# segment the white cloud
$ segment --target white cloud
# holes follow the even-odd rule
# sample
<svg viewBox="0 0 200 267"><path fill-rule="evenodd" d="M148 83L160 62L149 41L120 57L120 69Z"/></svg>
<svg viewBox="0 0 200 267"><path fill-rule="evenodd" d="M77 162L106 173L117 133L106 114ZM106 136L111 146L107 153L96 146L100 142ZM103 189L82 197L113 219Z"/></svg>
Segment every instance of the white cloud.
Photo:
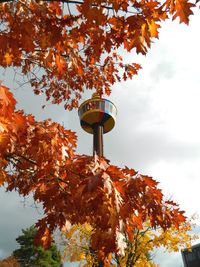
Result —
<svg viewBox="0 0 200 267"><path fill-rule="evenodd" d="M1 216L0 223L0 251L1 249L0 258L5 257L11 254L12 251L16 248L17 244L15 240L21 233L22 228L25 229L29 227L37 221L42 215L41 208L35 208L34 203L31 197L26 199L19 197L17 192L9 192L5 193L5 191L2 187L0 190L0 201L1 205L0 212Z"/></svg>
<svg viewBox="0 0 200 267"><path fill-rule="evenodd" d="M168 253L161 249L155 253L155 262L161 266L162 267L183 267L182 257L181 259L180 254L181 253Z"/></svg>

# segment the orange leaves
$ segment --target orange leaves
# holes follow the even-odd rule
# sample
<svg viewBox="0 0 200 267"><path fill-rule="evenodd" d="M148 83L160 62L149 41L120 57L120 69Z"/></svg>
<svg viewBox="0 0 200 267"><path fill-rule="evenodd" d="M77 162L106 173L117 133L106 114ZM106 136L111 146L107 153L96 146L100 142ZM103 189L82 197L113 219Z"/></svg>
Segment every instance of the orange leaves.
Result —
<svg viewBox="0 0 200 267"><path fill-rule="evenodd" d="M92 3L89 1L85 0L83 4L79 8L79 9L84 16L87 20L87 23L93 25L95 23L97 23L99 25L104 25L106 21L107 18L106 17L103 13L103 9L99 4L99 7L92 6Z"/></svg>
<svg viewBox="0 0 200 267"><path fill-rule="evenodd" d="M56 55L55 60L55 61L57 68L58 73L61 74L61 77L65 71L66 73L66 62L63 57L62 57L58 55Z"/></svg>
<svg viewBox="0 0 200 267"><path fill-rule="evenodd" d="M117 82L131 78L136 75L139 69L133 63L129 64L125 64L123 55L122 46L126 51L140 53L145 55L148 51L154 38L158 38L159 34L158 30L161 22L171 16L174 19L179 16L181 22L188 24L189 17L192 13L191 8L195 5L186 0L171 0L159 1L155 0L145 1L110 0L106 1L101 0L97 1L84 0L83 3L77 4L73 3L75 9L70 9L70 3L64 4L69 6L63 9L61 2L49 2L27 1L23 0L21 1L13 1L0 5L0 22L5 28L0 34L0 65L4 67L12 66L19 67L23 75L32 76L30 82L35 93L45 92L46 98L54 103L58 104L64 101L66 109L77 108L80 99L85 89L94 89L100 93L110 94L112 85ZM37 67L42 68L43 72L42 77L38 79L36 71ZM108 12L112 7L114 12ZM118 58L113 55L119 53ZM120 59L120 52L122 56Z"/></svg>
<svg viewBox="0 0 200 267"><path fill-rule="evenodd" d="M12 151L7 145L0 153L2 159L7 159L2 167L0 174L1 179L1 183L6 182L9 190L17 189L20 194L25 195L32 192L35 200L41 202L43 205L45 216L37 225L39 232L35 242L47 248L51 240L51 232L57 227L62 228L65 224L67 220L74 224L88 222L95 228L91 241L93 248L105 257L110 253L118 251L123 252L122 242L124 233L127 224L129 235L136 228L141 228L142 223L150 217L152 226L160 226L164 228L173 225L178 226L180 221L185 219L176 207L176 204L170 202L170 210L168 210L163 198L161 191L157 188L157 184L152 178L139 175L133 170L126 168L124 170L111 165L103 159L74 155L73 151L75 143L75 137L73 133L65 130L60 125L46 121L42 123L36 123L32 117L26 117L21 114L13 113L13 116L24 116L24 120L19 123L16 131L9 131L10 137L13 135L12 146ZM10 165L8 164L13 164L12 173L8 175L4 170Z"/></svg>
<svg viewBox="0 0 200 267"><path fill-rule="evenodd" d="M4 259L1 259L0 262L0 266L3 267L20 267L20 264L14 256L10 256Z"/></svg>
<svg viewBox="0 0 200 267"><path fill-rule="evenodd" d="M193 14L193 13L191 9L191 8L195 6L194 4L190 3L186 0L176 0L175 10L176 10L174 15L173 18L174 20L177 16L178 17L180 18L180 22L184 22L186 24L190 23L189 22L189 16Z"/></svg>
<svg viewBox="0 0 200 267"><path fill-rule="evenodd" d="M191 8L196 6L192 3L187 0L168 0L162 5L165 6L167 11L169 11L169 13L173 15L173 19L179 17L180 21L186 24L190 23L189 22L189 16L193 14Z"/></svg>
<svg viewBox="0 0 200 267"><path fill-rule="evenodd" d="M51 246L52 242L52 239L51 234L48 228L46 227L42 228L40 228L34 240L34 244L38 246L42 246L46 249L47 249Z"/></svg>
<svg viewBox="0 0 200 267"><path fill-rule="evenodd" d="M136 52L139 53L146 54L148 50L147 49L151 47L152 38L158 38L158 29L160 28L159 21L160 21L159 17L153 16L152 11L149 14L149 12L144 16L133 15L127 18L126 23L128 30L128 32L125 37L124 42L124 46L127 51L131 51L134 48L136 48Z"/></svg>
<svg viewBox="0 0 200 267"><path fill-rule="evenodd" d="M155 24L157 23L153 20L149 20L151 21L148 21L148 24L150 35L152 38L158 38L158 30L160 27L160 25L159 24Z"/></svg>
<svg viewBox="0 0 200 267"><path fill-rule="evenodd" d="M51 2L49 6L49 9L53 12L51 13L58 15L56 16L61 16L62 12L62 11L61 7L59 3L53 2L54 3Z"/></svg>
<svg viewBox="0 0 200 267"><path fill-rule="evenodd" d="M3 185L6 180L6 173L2 170L0 170L0 186Z"/></svg>
<svg viewBox="0 0 200 267"><path fill-rule="evenodd" d="M73 132L65 130L62 126L49 120L37 123L31 115L26 116L21 112L14 110L16 102L7 87L1 86L0 91L1 116L0 121L0 184L7 184L7 190L17 190L22 196L32 194L36 202L42 203L45 217L36 224L39 230L35 243L48 247L51 241L51 234L57 227L62 229L68 220L71 224L82 224L87 222L96 230L92 233L91 240L92 248L99 253L99 257L107 258L109 254L115 252L123 254L126 246L123 239L126 234L131 238L134 231L143 227L144 221L149 221L151 227L160 227L165 230L172 226L177 227L185 221L185 217L174 202L164 200L161 190L157 187L158 183L151 177L140 175L134 170L126 167L122 169L112 165L106 160L102 158L76 155L74 151L76 146L76 136ZM12 172L8 172L11 167Z"/></svg>
<svg viewBox="0 0 200 267"><path fill-rule="evenodd" d="M27 192L32 190L29 180L22 182L22 180L30 176L40 178L53 175L59 175L58 170L64 163L67 158L71 158L74 154L74 149L76 145L76 136L73 132L65 130L62 126L56 123L52 123L51 121L37 122L34 119L31 115L26 116L21 112L14 111L15 104L16 102L11 94L6 87L1 86L0 91L0 108L1 112L0 121L0 157L5 158L8 160L5 166L11 161L16 169L24 169L24 177L18 180L18 186L21 186L20 190L22 194L27 194ZM10 189L14 186L11 178ZM24 187L29 187L29 189Z"/></svg>
<svg viewBox="0 0 200 267"><path fill-rule="evenodd" d="M94 250L99 251L99 257L105 257L111 253L116 252L123 254L124 247L123 238L127 233L131 240L135 229L142 228L144 222L149 221L151 227L160 227L165 230L172 226L177 227L185 221L185 217L174 202L165 202L161 189L157 188L158 183L151 177L140 175L132 169L115 167L109 164L106 160L84 156L75 155L76 136L73 132L66 130L60 125L49 120L37 122L31 115L27 116L20 112L15 111L16 101L6 87L0 85L0 184L7 184L7 190L16 190L22 195L33 194L34 199L43 205L45 216L37 225L39 232L36 242L47 247L51 239L51 234L57 227L61 229L68 219L72 224L89 222L95 230L92 235L91 243ZM146 54L151 45L153 38L157 38L161 20L167 19L171 14L173 18L179 17L181 22L188 23L193 5L188 0L144 1L113 0L105 1L100 0L96 1L86 0L79 4L74 14L67 8L62 8L61 3L30 1L21 0L0 5L0 22L3 29L0 33L0 64L4 67L10 66L19 67L23 74L31 77L31 85L36 93L45 91L47 99L58 104L62 101L66 102L65 107L71 109L78 106L78 102L85 88L98 90L98 92L110 94L110 88L114 83L134 77L141 67L137 64L125 64L123 58L120 54L120 50L123 46L126 51ZM42 69L42 76L38 79L36 71L38 66ZM114 8L114 12L109 12L110 8ZM9 166L13 170L9 174Z"/></svg>
<svg viewBox="0 0 200 267"><path fill-rule="evenodd" d="M149 177L138 175L132 170L125 169L125 172L121 169L111 166L103 159L94 159L91 157L75 157L70 163L59 167L59 176L56 175L40 177L40 176L34 178L34 188L37 187L33 192L35 200L42 202L45 210L46 216L42 221L37 224L38 228L42 227L40 238L42 242L49 240L49 231L47 237L44 231L45 227L49 225L50 229L55 229L58 225L61 229L67 220L73 223L83 223L86 221L91 224L95 230L91 238L91 243L94 249L106 257L110 253L118 250L124 235L124 231L128 232L130 236L134 229L142 228L143 223L150 218L152 228L159 226L165 229L173 225L177 227L185 218L177 208L175 203L168 209L167 205L164 201L161 192L157 187L157 182ZM15 187L20 185L17 179L15 181ZM47 186L38 182L43 180ZM50 174L53 169L49 169ZM121 246L121 254L123 250Z"/></svg>
<svg viewBox="0 0 200 267"><path fill-rule="evenodd" d="M16 104L16 100L14 98L12 94L8 89L8 88L0 84L0 107L1 111L0 116L9 117L11 116Z"/></svg>
<svg viewBox="0 0 200 267"><path fill-rule="evenodd" d="M13 55L7 52L6 54L5 52L4 59L7 66L8 64L8 66L12 64L13 59Z"/></svg>

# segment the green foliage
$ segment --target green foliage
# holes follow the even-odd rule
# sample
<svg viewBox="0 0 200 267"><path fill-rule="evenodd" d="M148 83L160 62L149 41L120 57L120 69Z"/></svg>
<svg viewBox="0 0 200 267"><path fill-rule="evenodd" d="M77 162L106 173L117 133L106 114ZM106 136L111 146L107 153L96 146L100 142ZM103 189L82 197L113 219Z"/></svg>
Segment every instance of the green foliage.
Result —
<svg viewBox="0 0 200 267"><path fill-rule="evenodd" d="M34 243L34 237L36 236L37 230L34 226L31 226L31 227L25 230L23 228L22 232L23 234L19 236L16 240L19 244L20 248L15 250L13 253L14 257L16 257L17 258L19 262L21 267L62 267L61 258L60 252L57 249L56 245L52 244L50 248L47 250L40 246L35 246Z"/></svg>

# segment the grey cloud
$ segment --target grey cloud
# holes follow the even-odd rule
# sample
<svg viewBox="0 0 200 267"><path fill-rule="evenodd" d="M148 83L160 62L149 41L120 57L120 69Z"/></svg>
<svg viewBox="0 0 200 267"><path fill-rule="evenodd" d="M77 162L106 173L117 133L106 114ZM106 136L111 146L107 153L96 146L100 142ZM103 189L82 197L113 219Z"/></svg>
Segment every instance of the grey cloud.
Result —
<svg viewBox="0 0 200 267"><path fill-rule="evenodd" d="M22 228L28 228L33 224L40 218L42 214L41 209L35 209L33 206L33 200L30 198L25 200L25 203L23 198L20 198L16 192L6 192L2 187L0 190L0 201L1 205L0 214L0 258L3 258L11 254L13 250L17 247L17 243L15 240L21 232Z"/></svg>
<svg viewBox="0 0 200 267"><path fill-rule="evenodd" d="M187 143L176 140L168 136L164 133L150 132L144 132L135 130L135 132L129 132L127 125L127 130L121 131L114 133L114 132L109 134L111 135L107 138L105 148L106 146L106 155L110 155L113 161L122 164L126 164L130 166L136 165L138 167L146 168L153 163L157 161L164 160L169 162L171 161L173 162L188 161L188 160L200 158L200 145L192 144Z"/></svg>
<svg viewBox="0 0 200 267"><path fill-rule="evenodd" d="M2 75L2 68L0 68L0 79L2 82L2 84L6 86L11 90L15 97L17 101L17 109L22 109L24 110L26 114L33 114L37 120L42 120L50 118L54 121L59 121L60 118L66 116L67 119L67 114L68 112L64 109L63 104L58 105L54 105L49 102L46 102L44 94L38 96L33 93L33 90L29 84L27 83L20 87L17 85L17 81L20 77L15 77L15 72L11 69L6 70L4 75ZM44 105L46 106L43 110L42 106Z"/></svg>
<svg viewBox="0 0 200 267"><path fill-rule="evenodd" d="M118 112L116 125L112 132L109 133L104 136L105 156L111 159L116 164L131 166L137 168L148 169L148 166L161 160L172 162L177 162L190 160L194 160L200 157L200 142L185 142L178 139L168 132L162 117L159 112L159 107L154 106L151 96L151 88L145 88L143 92L140 91L137 84L134 88L130 89L124 88L125 92L122 91L114 93L113 101L118 106ZM120 97L117 95L121 93Z"/></svg>

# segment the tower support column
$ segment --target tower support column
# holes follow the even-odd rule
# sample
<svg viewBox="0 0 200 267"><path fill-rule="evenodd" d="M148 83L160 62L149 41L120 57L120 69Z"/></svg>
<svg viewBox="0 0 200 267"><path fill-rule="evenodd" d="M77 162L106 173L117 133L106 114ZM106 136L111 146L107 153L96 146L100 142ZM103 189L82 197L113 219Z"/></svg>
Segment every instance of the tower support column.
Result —
<svg viewBox="0 0 200 267"><path fill-rule="evenodd" d="M85 101L81 104L78 110L78 114L79 114L81 126L87 133L93 134L93 156L98 155L99 157L103 157L103 134L110 132L113 128L115 124L117 112L117 110L114 104L110 101L106 99L102 98L98 94L94 93L92 96L92 98Z"/></svg>
<svg viewBox="0 0 200 267"><path fill-rule="evenodd" d="M94 124L96 125L93 125L93 157L96 153L99 157L103 157L103 126L98 124Z"/></svg>

